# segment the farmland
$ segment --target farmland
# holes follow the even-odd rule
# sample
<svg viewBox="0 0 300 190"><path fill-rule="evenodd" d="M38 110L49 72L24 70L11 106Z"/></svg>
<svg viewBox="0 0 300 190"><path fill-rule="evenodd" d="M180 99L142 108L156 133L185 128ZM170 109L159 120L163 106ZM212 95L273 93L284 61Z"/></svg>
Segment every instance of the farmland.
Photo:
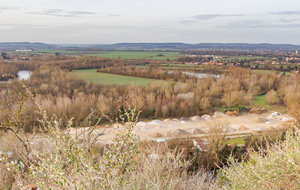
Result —
<svg viewBox="0 0 300 190"><path fill-rule="evenodd" d="M91 82L99 84L112 85L124 85L131 84L145 86L149 83L158 83L162 81L151 79L136 77L125 76L121 75L111 74L96 72L96 69L87 69L85 70L75 70L72 72L81 78Z"/></svg>
<svg viewBox="0 0 300 190"><path fill-rule="evenodd" d="M221 57L219 58L215 58L215 60L240 60L238 61L242 60L255 59L267 59L265 57L261 56L228 56L216 55L216 57ZM267 58L268 61L270 59L268 58Z"/></svg>
<svg viewBox="0 0 300 190"><path fill-rule="evenodd" d="M275 73L278 71L272 70L253 70L251 71L255 73L270 74ZM280 74L290 75L294 74L291 72L280 72Z"/></svg>
<svg viewBox="0 0 300 190"><path fill-rule="evenodd" d="M179 52L140 52L122 51L112 51L108 52L100 52L96 54L85 54L88 56L94 56L110 58L132 59L140 59L159 60L165 60L170 59L168 60L173 60L181 56ZM160 55L162 56L157 56Z"/></svg>
<svg viewBox="0 0 300 190"><path fill-rule="evenodd" d="M182 63L175 64L170 63L166 64L158 64L157 63L156 68L159 68L169 70L176 70L180 69L184 71L196 72L201 73L220 74L224 73L228 68L225 66L207 65L196 65L180 64ZM149 68L149 64L147 65L131 65L133 66L142 69Z"/></svg>
<svg viewBox="0 0 300 190"><path fill-rule="evenodd" d="M66 55L71 55L90 56L94 56L106 58L112 58L131 59L137 59L158 60L168 60L166 59L172 60L176 59L182 56L179 52L174 52L154 51L81 51L71 50L73 51L65 50L52 50L48 49L50 50L36 50L32 53L36 53L40 52L53 54L54 53L59 52Z"/></svg>

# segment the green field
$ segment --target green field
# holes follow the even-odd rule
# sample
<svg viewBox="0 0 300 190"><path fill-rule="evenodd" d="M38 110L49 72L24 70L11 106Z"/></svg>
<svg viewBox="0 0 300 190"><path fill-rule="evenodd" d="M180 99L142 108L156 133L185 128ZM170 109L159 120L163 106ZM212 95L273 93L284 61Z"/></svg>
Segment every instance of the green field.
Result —
<svg viewBox="0 0 300 190"><path fill-rule="evenodd" d="M66 54L80 54L86 56L93 56L109 58L113 58L130 59L140 59L159 60L167 60L167 59L171 60L178 59L176 58L183 56L178 52L165 52L161 51L155 52L149 52L129 51L76 51L56 50L36 50L32 52L34 53L39 52L51 53L55 54L54 53L58 52ZM160 54L164 56L156 56Z"/></svg>
<svg viewBox="0 0 300 190"><path fill-rule="evenodd" d="M282 113L286 113L287 111L285 107L276 105L269 105L266 100L266 95L262 95L260 96L256 96L253 104L260 107L264 108L268 110L276 111Z"/></svg>
<svg viewBox="0 0 300 190"><path fill-rule="evenodd" d="M244 138L235 138L233 139L226 139L225 144L235 144L240 145L241 144L245 144L245 142Z"/></svg>
<svg viewBox="0 0 300 190"><path fill-rule="evenodd" d="M248 107L245 107L249 109L254 106L258 106L262 108L264 108L271 111L274 111L282 113L287 113L287 111L286 107L278 105L271 105L267 103L266 99L266 95L262 95L258 96L255 96L254 98L253 105ZM213 107L216 111L225 112L228 110L228 108L224 108L220 106L221 107ZM241 111L241 107L233 107L229 110L233 110L240 109Z"/></svg>
<svg viewBox="0 0 300 190"><path fill-rule="evenodd" d="M165 66L161 65L159 66L158 67L158 68L165 69L181 69L179 68L183 69L186 69L186 67L176 66L178 67L174 66ZM149 68L149 65L137 65L134 67L143 68Z"/></svg>
<svg viewBox="0 0 300 190"><path fill-rule="evenodd" d="M219 56L223 58L217 58L214 60L232 60L234 59L243 60L247 59L245 60L250 59L263 59L261 58L267 59L266 57L258 56L251 56L253 57L249 56L244 57L242 56Z"/></svg>
<svg viewBox="0 0 300 190"><path fill-rule="evenodd" d="M183 56L178 52L138 52L120 51L108 51L106 52L100 52L96 54L86 54L86 56L94 56L112 58L131 59L141 59L160 60L165 60L169 58L171 60L173 60L181 56ZM164 55L162 56L156 56L160 54Z"/></svg>
<svg viewBox="0 0 300 190"><path fill-rule="evenodd" d="M149 83L166 83L165 81L136 77L125 76L121 75L111 74L96 72L96 69L89 69L85 70L77 70L71 71L75 74L81 78L88 81L99 84L112 85L116 84L117 85L127 85L129 84L146 86Z"/></svg>
<svg viewBox="0 0 300 190"><path fill-rule="evenodd" d="M248 107L245 107L249 109L254 106L258 106L266 109L272 111L274 111L282 113L286 113L287 111L286 107L278 105L271 105L267 103L266 99L266 95L261 95L259 96L255 96L254 98L253 105ZM212 107L216 110L221 112L225 112L229 109L228 108L224 108L220 106L221 107ZM230 110L242 109L240 107L232 107Z"/></svg>
<svg viewBox="0 0 300 190"><path fill-rule="evenodd" d="M258 73L267 74L275 73L278 71L270 70L253 70L250 72L252 72L256 73L254 72ZM280 74L290 75L294 74L291 72L280 72Z"/></svg>
<svg viewBox="0 0 300 190"><path fill-rule="evenodd" d="M93 53L97 53L97 51L71 51L65 50L49 49L43 49L41 50L35 50L31 52L34 53L42 52L49 53L53 53L53 54L57 52L65 54L84 54Z"/></svg>

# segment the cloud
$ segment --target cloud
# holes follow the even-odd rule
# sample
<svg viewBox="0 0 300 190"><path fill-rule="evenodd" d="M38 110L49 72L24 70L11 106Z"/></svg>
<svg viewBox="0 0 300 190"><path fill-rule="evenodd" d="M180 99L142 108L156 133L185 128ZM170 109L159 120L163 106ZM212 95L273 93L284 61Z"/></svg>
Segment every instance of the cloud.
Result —
<svg viewBox="0 0 300 190"><path fill-rule="evenodd" d="M51 16L68 17L73 17L85 15L91 15L96 13L84 11L67 11L59 9L46 9L46 10L39 12L29 12L27 13L33 14L46 15Z"/></svg>
<svg viewBox="0 0 300 190"><path fill-rule="evenodd" d="M300 11L282 11L278 12L272 12L269 14L283 15L300 15Z"/></svg>
<svg viewBox="0 0 300 190"><path fill-rule="evenodd" d="M285 19L281 18L283 19L278 20L278 22L285 23L289 23L293 22L300 21L300 19Z"/></svg>
<svg viewBox="0 0 300 190"><path fill-rule="evenodd" d="M225 25L219 26L219 28L236 29L264 29L262 28L269 29L277 29L296 28L300 28L300 24L282 24L282 22L279 24L275 22L275 24L274 24L271 22L264 21L260 20L246 20L242 21L239 21L230 23L229 25Z"/></svg>
<svg viewBox="0 0 300 190"><path fill-rule="evenodd" d="M260 20L245 20L243 21L239 21L230 23L229 26L235 28L254 28L262 25L264 22Z"/></svg>
<svg viewBox="0 0 300 190"><path fill-rule="evenodd" d="M232 15L228 15L212 14L204 14L200 15L196 15L192 17L198 20L209 20L220 17L229 17L240 16L244 16L239 14Z"/></svg>
<svg viewBox="0 0 300 190"><path fill-rule="evenodd" d="M96 14L92 12L82 11L70 11L69 13L72 15L77 15L78 16L83 15L87 15Z"/></svg>
<svg viewBox="0 0 300 190"><path fill-rule="evenodd" d="M196 21L192 20L183 20L179 22L180 24L187 25L192 25L196 23Z"/></svg>
<svg viewBox="0 0 300 190"><path fill-rule="evenodd" d="M152 26L155 28L156 27L166 27L170 25L162 24L160 25L156 25Z"/></svg>
<svg viewBox="0 0 300 190"><path fill-rule="evenodd" d="M114 14L112 14L108 16L114 17L118 17L122 15Z"/></svg>
<svg viewBox="0 0 300 190"><path fill-rule="evenodd" d="M18 7L4 6L0 6L0 13L8 10L17 10L18 8Z"/></svg>

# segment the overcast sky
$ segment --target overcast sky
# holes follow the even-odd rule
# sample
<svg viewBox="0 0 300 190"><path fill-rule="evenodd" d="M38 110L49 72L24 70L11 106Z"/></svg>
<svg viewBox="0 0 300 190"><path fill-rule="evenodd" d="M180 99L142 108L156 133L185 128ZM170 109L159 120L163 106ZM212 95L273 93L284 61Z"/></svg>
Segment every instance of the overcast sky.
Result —
<svg viewBox="0 0 300 190"><path fill-rule="evenodd" d="M300 44L300 0L294 0L172 0L25 0L0 0L0 42L18 42L22 41L39 42L54 44L108 44L124 42L173 42L196 43L277 43Z"/></svg>

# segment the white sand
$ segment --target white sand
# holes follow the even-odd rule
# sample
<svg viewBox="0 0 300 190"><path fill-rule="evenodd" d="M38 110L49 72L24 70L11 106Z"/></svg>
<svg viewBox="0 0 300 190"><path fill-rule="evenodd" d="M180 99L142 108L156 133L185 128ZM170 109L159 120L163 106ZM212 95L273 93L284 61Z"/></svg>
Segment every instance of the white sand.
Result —
<svg viewBox="0 0 300 190"><path fill-rule="evenodd" d="M227 129L229 133L234 134L257 132L261 132L267 130L273 129L275 130L284 128L288 121L283 121L281 117L275 117L279 114L273 114L271 117L272 112L261 114L245 114L241 116L235 117L230 117L226 115L218 113L221 118L216 119L208 115L203 116L205 117L195 116L188 119L184 119L186 122L182 122L178 119L165 119L164 121L160 120L154 120L147 123L145 122L141 122L135 127L134 132L135 134L139 135L141 140L157 140L157 138L152 138L150 134L159 133L164 135L163 139L168 139L176 137L176 135L181 136L195 136L199 137L204 136L208 129L207 123L217 121L226 121L230 123ZM104 143L112 139L117 131L112 127L105 130L105 135L99 137L99 141ZM257 118L257 117L266 119L269 122L262 122L260 123L253 121L253 118ZM241 125L245 127L246 130L238 130ZM97 129L98 133L103 130L100 125ZM82 129L77 129L77 132L84 130ZM74 128L71 134L75 134Z"/></svg>

